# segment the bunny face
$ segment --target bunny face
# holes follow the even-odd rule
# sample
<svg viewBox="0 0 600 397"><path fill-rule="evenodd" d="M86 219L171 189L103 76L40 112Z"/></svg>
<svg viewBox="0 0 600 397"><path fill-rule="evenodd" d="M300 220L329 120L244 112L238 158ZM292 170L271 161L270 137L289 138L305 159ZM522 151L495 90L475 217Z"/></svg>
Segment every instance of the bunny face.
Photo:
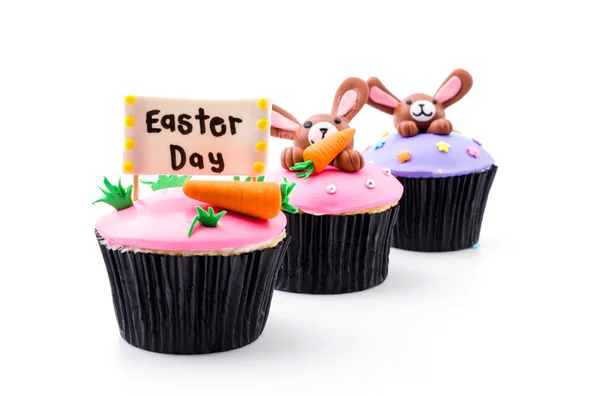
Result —
<svg viewBox="0 0 600 397"><path fill-rule="evenodd" d="M309 118L302 124L302 128L298 132L298 136L304 145L308 141L308 145L313 144L319 141L329 134L335 132L348 128L349 128L349 123L340 117L329 114L317 114Z"/></svg>
<svg viewBox="0 0 600 397"><path fill-rule="evenodd" d="M426 130L432 121L445 117L444 107L440 104L438 100L429 95L423 94L414 94L399 101L395 108L394 107L393 116L394 125L397 129L399 123L405 120L413 120L417 125L420 130L422 129Z"/></svg>
<svg viewBox="0 0 600 397"><path fill-rule="evenodd" d="M337 90L333 103L331 112L316 114L300 122L288 112L276 105L272 106L271 123L271 136L293 140L294 146L304 149L321 140L329 134L349 128L349 123L367 102L369 89L367 83L357 78L349 78L344 81ZM346 148L351 149L353 145L353 140Z"/></svg>
<svg viewBox="0 0 600 397"><path fill-rule="evenodd" d="M393 123L397 130L404 136L411 136L417 133L424 133L431 132L441 134L448 134L452 131L451 124L445 120L445 109L461 99L472 88L472 78L469 73L461 69L457 69L450 74L433 96L421 93L411 95L401 100L394 95L375 77L370 78L367 82L369 86L369 97L368 104L373 107L386 113L393 115ZM436 120L446 121L441 123Z"/></svg>

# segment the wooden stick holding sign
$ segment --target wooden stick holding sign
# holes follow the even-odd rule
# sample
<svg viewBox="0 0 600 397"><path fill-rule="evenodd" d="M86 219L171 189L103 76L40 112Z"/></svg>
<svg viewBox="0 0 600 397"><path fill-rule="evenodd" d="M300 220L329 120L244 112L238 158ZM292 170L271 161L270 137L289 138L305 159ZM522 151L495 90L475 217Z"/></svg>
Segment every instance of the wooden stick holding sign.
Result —
<svg viewBox="0 0 600 397"><path fill-rule="evenodd" d="M139 183L139 175L225 175L229 176L248 175L255 181L257 176L264 174L268 157L267 145L270 128L271 102L265 98L244 100L212 100L214 101L147 97L137 97L129 95L125 99L125 120L123 166L124 173L133 175L133 200L138 199Z"/></svg>

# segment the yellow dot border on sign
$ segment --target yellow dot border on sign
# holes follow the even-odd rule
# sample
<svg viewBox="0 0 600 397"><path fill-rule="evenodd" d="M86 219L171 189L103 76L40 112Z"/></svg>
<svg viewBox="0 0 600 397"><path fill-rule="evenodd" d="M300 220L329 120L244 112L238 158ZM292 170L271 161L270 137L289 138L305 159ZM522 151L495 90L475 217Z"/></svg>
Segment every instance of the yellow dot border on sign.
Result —
<svg viewBox="0 0 600 397"><path fill-rule="evenodd" d="M134 168L134 166L132 162L131 161L127 161L123 163L123 168L124 172L129 173L133 172Z"/></svg>
<svg viewBox="0 0 600 397"><path fill-rule="evenodd" d="M265 168L265 164L261 162L255 162L253 166L254 171L258 173L262 173L263 172Z"/></svg>
<svg viewBox="0 0 600 397"><path fill-rule="evenodd" d="M131 150L135 147L136 143L134 139L130 138L126 140L124 144L125 149L130 150Z"/></svg>
<svg viewBox="0 0 600 397"><path fill-rule="evenodd" d="M267 99L263 98L262 98L257 101L257 105L259 109L263 110L267 109L267 108L269 104Z"/></svg>
<svg viewBox="0 0 600 397"><path fill-rule="evenodd" d="M260 119L259 119L257 123L257 127L261 130L265 130L268 126L268 121L266 119L262 118Z"/></svg>
<svg viewBox="0 0 600 397"><path fill-rule="evenodd" d="M125 119L125 125L128 127L132 127L134 126L136 122L135 118L131 116L127 116Z"/></svg>
<svg viewBox="0 0 600 397"><path fill-rule="evenodd" d="M264 141L259 141L255 146L256 150L258 151L262 151L266 150L267 146L267 143Z"/></svg>
<svg viewBox="0 0 600 397"><path fill-rule="evenodd" d="M127 95L125 98L125 103L129 105L131 105L135 104L136 100L136 97L132 95Z"/></svg>

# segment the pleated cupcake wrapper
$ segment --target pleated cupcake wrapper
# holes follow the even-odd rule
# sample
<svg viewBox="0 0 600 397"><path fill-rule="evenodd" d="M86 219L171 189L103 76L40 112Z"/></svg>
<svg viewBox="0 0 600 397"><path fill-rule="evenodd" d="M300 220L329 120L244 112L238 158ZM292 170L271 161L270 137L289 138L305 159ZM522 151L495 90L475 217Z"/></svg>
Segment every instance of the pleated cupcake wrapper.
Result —
<svg viewBox="0 0 600 397"><path fill-rule="evenodd" d="M275 247L236 256L182 256L135 252L107 247L96 232L109 277L115 313L122 337L133 346L155 352L175 354L202 354L231 350L250 344L260 336L267 322L277 274L290 240L288 236Z"/></svg>
<svg viewBox="0 0 600 397"><path fill-rule="evenodd" d="M288 222L287 229L291 237L291 241L278 277L276 289L289 292L312 294L335 294L355 292L367 289L383 283L388 274L392 232L399 209L397 205L381 213L343 216L300 214L286 214Z"/></svg>
<svg viewBox="0 0 600 397"><path fill-rule="evenodd" d="M432 252L454 251L472 247L479 239L485 209L489 193L497 171L497 166L493 166L485 171L468 175L443 178L412 178L396 177L404 185L404 193L399 203L399 215L394 231L392 247L413 251Z"/></svg>

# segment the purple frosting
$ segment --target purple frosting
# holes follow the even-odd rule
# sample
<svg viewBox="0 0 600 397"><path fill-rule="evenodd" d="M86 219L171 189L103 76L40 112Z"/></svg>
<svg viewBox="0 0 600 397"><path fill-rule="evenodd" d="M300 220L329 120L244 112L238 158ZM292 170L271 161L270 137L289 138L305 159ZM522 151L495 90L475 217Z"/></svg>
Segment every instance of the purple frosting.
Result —
<svg viewBox="0 0 600 397"><path fill-rule="evenodd" d="M413 137L405 138L397 133L391 133L373 144L362 153L366 161L371 161L384 168L389 168L393 176L410 177L430 177L435 178L456 176L474 173L488 169L494 164L494 160L476 140L454 131L449 135L420 134ZM410 152L410 159L404 163L399 160L398 155L403 152ZM437 144L443 142L449 145L447 152L440 151Z"/></svg>

